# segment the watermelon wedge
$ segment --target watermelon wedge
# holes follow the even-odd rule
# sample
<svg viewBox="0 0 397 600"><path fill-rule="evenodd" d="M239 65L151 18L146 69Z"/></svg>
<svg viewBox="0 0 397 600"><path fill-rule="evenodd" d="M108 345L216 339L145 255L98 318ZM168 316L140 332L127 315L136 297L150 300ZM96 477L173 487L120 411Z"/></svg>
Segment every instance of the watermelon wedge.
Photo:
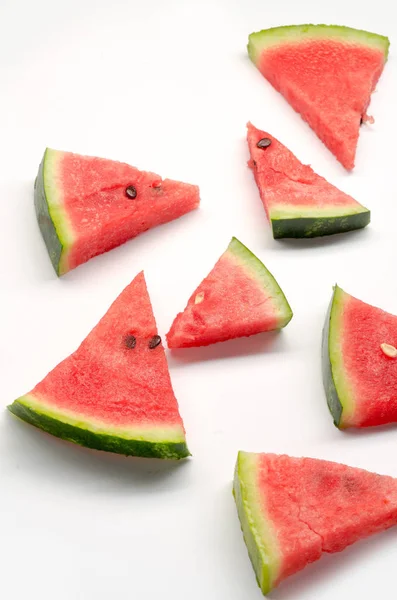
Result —
<svg viewBox="0 0 397 600"><path fill-rule="evenodd" d="M268 219L272 225L273 238L306 238L335 234L366 227L370 221L370 211L348 195L338 189L313 171L310 166L302 164L295 155L274 137L248 123L247 139L251 158L248 164L253 172Z"/></svg>
<svg viewBox="0 0 397 600"><path fill-rule="evenodd" d="M322 141L348 171L353 169L361 122L372 119L366 115L372 93L376 86L388 57L389 41L387 37L346 27L321 25L299 25L273 28L254 33L249 36L248 51L250 58L264 76L286 99L311 127Z"/></svg>
<svg viewBox="0 0 397 600"><path fill-rule="evenodd" d="M292 311L281 289L274 278L259 259L248 250L240 241L233 237L228 247L217 262L212 270L191 296L184 311L176 316L166 339L170 348L180 348L198 346L203 346L230 339L282 328L288 324L292 317Z"/></svg>
<svg viewBox="0 0 397 600"><path fill-rule="evenodd" d="M153 173L142 171L124 163L46 148L35 183L34 201L38 223L54 268L58 275L62 275L95 256L108 251L147 230L153 227L173 220L198 207L200 199L198 186L165 179Z"/></svg>
<svg viewBox="0 0 397 600"><path fill-rule="evenodd" d="M397 316L365 303L344 292L340 287L335 286L323 332L323 348L322 352L323 372L323 379L328 405L336 426L340 428L373 426L397 422Z"/></svg>
<svg viewBox="0 0 397 600"><path fill-rule="evenodd" d="M124 290L76 351L53 369L32 391L16 400L7 408L22 420L58 437L90 448L127 455L173 459L189 457L184 429L171 383L165 355L157 329L143 273L140 273Z"/></svg>
<svg viewBox="0 0 397 600"><path fill-rule="evenodd" d="M341 551L358 540L397 524L397 479L332 462L309 458L295 458L284 455L262 454L239 452L235 472L233 491L244 537L260 588L265 595L287 578L321 557L322 553L333 553Z"/></svg>

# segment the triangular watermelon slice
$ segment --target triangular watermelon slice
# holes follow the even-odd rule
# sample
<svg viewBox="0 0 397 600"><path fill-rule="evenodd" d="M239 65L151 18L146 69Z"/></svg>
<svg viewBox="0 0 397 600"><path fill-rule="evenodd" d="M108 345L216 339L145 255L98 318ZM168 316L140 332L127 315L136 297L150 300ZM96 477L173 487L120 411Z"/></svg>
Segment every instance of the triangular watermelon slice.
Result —
<svg viewBox="0 0 397 600"><path fill-rule="evenodd" d="M260 260L254 255L236 238L232 238L231 242L212 270L191 296L184 311L177 315L167 336L168 347L173 348L204 346L234 338L253 335L262 332L279 329L286 326L292 318L292 311L279 285Z"/></svg>
<svg viewBox="0 0 397 600"><path fill-rule="evenodd" d="M340 287L335 286L323 332L323 380L328 404L336 426L340 428L373 426L397 422L397 316L365 303L344 292Z"/></svg>
<svg viewBox="0 0 397 600"><path fill-rule="evenodd" d="M391 527L397 524L397 479L337 463L309 458L293 458L285 455L261 454L239 452L234 479L234 494L244 537L259 585L265 595L282 581L320 558L322 553L337 553L362 538Z"/></svg>
<svg viewBox="0 0 397 600"><path fill-rule="evenodd" d="M140 273L124 290L75 352L59 364L29 393L19 398L8 408L14 414L31 424L58 437L87 447L126 455L178 459L189 456L184 429L171 383L164 351L157 329L143 273Z"/></svg>
<svg viewBox="0 0 397 600"><path fill-rule="evenodd" d="M273 28L254 33L249 36L248 51L250 58L265 77L287 100L291 105L308 123L320 138L346 169L353 169L361 121L370 120L367 113L371 95L378 81L388 57L389 39L383 36L346 27L321 25L300 25Z"/></svg>
<svg viewBox="0 0 397 600"><path fill-rule="evenodd" d="M93 257L109 250L153 227L174 220L199 206L199 187L167 179L163 180L156 174L139 170L127 164L100 158L59 151L47 148L44 154L35 183L35 204L37 219L53 265L58 275L62 275Z"/></svg>
<svg viewBox="0 0 397 600"><path fill-rule="evenodd" d="M302 164L293 153L273 136L256 128L249 122L247 136L251 159L248 164L253 171L263 204L272 227L273 238L307 238L335 234L365 227L370 221L370 211L351 197L334 186L313 171L310 166Z"/></svg>

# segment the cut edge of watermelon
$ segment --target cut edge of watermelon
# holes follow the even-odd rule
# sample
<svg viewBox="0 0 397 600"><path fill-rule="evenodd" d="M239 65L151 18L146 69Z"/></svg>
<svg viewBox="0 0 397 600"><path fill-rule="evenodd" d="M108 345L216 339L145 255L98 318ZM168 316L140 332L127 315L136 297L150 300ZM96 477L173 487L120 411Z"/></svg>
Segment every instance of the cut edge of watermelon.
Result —
<svg viewBox="0 0 397 600"><path fill-rule="evenodd" d="M233 487L233 492L243 535L259 586L265 595L274 587L280 572L281 557L276 534L270 521L266 519L263 513L262 500L257 481L259 455L247 452L239 451L236 464Z"/></svg>
<svg viewBox="0 0 397 600"><path fill-rule="evenodd" d="M249 40L247 48L251 60L256 65L263 50L275 46L292 43L300 43L305 40L322 39L330 39L341 40L348 43L359 44L379 50L384 54L385 62L387 61L388 57L390 42L388 37L363 30L338 25L314 24L281 26L254 32L249 35Z"/></svg>
<svg viewBox="0 0 397 600"><path fill-rule="evenodd" d="M10 412L26 422L62 439L93 449L113 452L124 455L157 458L179 459L186 458L191 455L188 449L184 431L182 425L166 426L162 425L158 427L152 425L127 428L110 427L106 424L91 418L81 417L67 410L57 410L43 399L35 397L32 393L19 398L7 407Z"/></svg>
<svg viewBox="0 0 397 600"><path fill-rule="evenodd" d="M270 271L265 266L256 255L255 255L243 244L235 237L233 237L228 247L226 252L232 254L238 261L240 265L246 270L249 277L256 280L261 289L265 289L272 299L272 303L274 307L278 312L278 325L280 329L284 327L292 320L293 313L285 295L278 283Z"/></svg>
<svg viewBox="0 0 397 600"><path fill-rule="evenodd" d="M58 275L62 275L68 271L68 253L75 240L72 226L64 207L57 175L64 152L46 148L39 168L39 172L35 184L34 201L38 223L54 268Z"/></svg>
<svg viewBox="0 0 397 600"><path fill-rule="evenodd" d="M341 429L348 427L354 412L354 395L348 380L343 360L342 348L343 326L343 314L345 305L351 296L335 284L323 331L322 354L323 383L328 406L336 426Z"/></svg>

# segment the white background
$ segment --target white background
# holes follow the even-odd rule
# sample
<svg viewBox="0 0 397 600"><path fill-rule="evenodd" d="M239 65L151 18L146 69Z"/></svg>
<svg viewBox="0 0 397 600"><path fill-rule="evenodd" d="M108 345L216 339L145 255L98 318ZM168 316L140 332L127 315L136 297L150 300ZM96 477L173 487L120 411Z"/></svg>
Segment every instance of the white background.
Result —
<svg viewBox="0 0 397 600"><path fill-rule="evenodd" d="M397 26L391 0L366 4L351 1L179 0L61 0L2 0L0 10L0 322L1 408L32 388L56 363L73 351L136 272L144 268L161 335L165 335L174 317L235 235L253 250L275 275L294 309L294 319L283 332L167 355L193 459L176 465L91 452L43 434L2 411L0 419L0 597L9 600L104 600L110 598L193 600L244 600L261 598L244 544L230 491L237 450L281 452L330 459L397 476L397 429L341 433L333 426L322 391L320 345L324 317L334 282L360 298L397 314L396 239L396 158ZM88 263L59 280L55 276L36 223L33 206L33 181L45 146L122 160L168 177L201 185L202 209L148 233ZM355 172L349 175L249 61L245 49L249 32L272 26L309 22L342 23L391 36L391 56L369 110L376 118L375 126L362 128ZM245 124L249 120L277 137L322 175L372 209L372 223L366 230L317 241L273 241L251 172L246 166ZM331 600L394 598L397 531L391 531L360 543L338 555L328 556L287 581L271 595L276 600Z"/></svg>

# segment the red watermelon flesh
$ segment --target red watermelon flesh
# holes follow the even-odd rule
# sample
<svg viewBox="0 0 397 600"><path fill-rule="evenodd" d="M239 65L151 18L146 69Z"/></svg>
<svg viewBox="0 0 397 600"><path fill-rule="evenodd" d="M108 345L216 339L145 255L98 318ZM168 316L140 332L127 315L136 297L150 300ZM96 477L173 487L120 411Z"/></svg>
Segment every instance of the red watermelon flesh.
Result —
<svg viewBox="0 0 397 600"><path fill-rule="evenodd" d="M168 347L173 348L203 346L230 339L282 328L292 319L292 311L282 291L273 277L261 262L237 239L233 238L228 247L209 274L191 296L184 311L177 315L167 336Z"/></svg>
<svg viewBox="0 0 397 600"><path fill-rule="evenodd" d="M143 273L141 273L124 290L74 353L59 364L30 392L17 400L9 407L10 411L26 421L59 437L93 448L126 454L164 458L182 458L189 455L186 445L184 429L171 383L164 351L158 333Z"/></svg>
<svg viewBox="0 0 397 600"><path fill-rule="evenodd" d="M39 224L55 269L61 275L92 258L113 248L149 229L177 218L199 206L199 188L195 186L162 178L157 174L143 171L124 163L98 158L47 149L40 167L35 190L35 203Z"/></svg>
<svg viewBox="0 0 397 600"><path fill-rule="evenodd" d="M319 559L324 552L329 553L339 552L360 539L391 527L397 524L397 479L332 462L309 458L295 458L284 455L246 453L240 452L237 461L234 484L234 493L244 536L259 584L264 595L286 578Z"/></svg>
<svg viewBox="0 0 397 600"><path fill-rule="evenodd" d="M326 180L314 172L310 166L302 164L292 152L272 135L255 127L249 122L247 128L247 138L250 154L249 166L253 171L263 204L272 227L274 238L293 237L312 237L333 234L364 227L370 222L370 212L353 198L332 185ZM268 147L260 147L261 140L267 140Z"/></svg>
<svg viewBox="0 0 397 600"><path fill-rule="evenodd" d="M365 303L343 291L336 285L332 299L324 330L323 347L323 363L324 383L329 406L337 426L341 428L354 427L365 427L397 422L397 359L393 351L385 354L381 345L386 344L392 348L397 348L397 317L378 308Z"/></svg>
<svg viewBox="0 0 397 600"><path fill-rule="evenodd" d="M389 41L386 37L371 33L346 27L319 25L301 25L280 27L254 33L249 36L248 52L253 62L274 88L282 94L296 111L305 119L319 137L346 169L353 169L361 120L368 120L367 111L372 93L378 81L388 57Z"/></svg>

